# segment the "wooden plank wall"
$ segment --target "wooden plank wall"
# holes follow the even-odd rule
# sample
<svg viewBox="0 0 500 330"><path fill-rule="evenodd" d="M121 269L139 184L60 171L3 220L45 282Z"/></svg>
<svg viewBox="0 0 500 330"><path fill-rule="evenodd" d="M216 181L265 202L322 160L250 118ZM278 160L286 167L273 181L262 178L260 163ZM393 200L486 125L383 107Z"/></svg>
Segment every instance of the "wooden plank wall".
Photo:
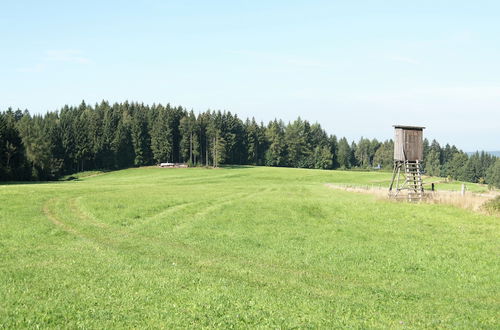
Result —
<svg viewBox="0 0 500 330"><path fill-rule="evenodd" d="M404 161L406 160L410 161L423 160L423 130L413 130L409 129L395 128L394 153L394 160Z"/></svg>
<svg viewBox="0 0 500 330"><path fill-rule="evenodd" d="M394 150L394 160L397 161L404 161L405 159L403 149L404 151L404 138L403 129L399 128L395 129Z"/></svg>
<svg viewBox="0 0 500 330"><path fill-rule="evenodd" d="M423 160L423 151L422 130L404 130L405 140L405 151L407 160L410 161Z"/></svg>

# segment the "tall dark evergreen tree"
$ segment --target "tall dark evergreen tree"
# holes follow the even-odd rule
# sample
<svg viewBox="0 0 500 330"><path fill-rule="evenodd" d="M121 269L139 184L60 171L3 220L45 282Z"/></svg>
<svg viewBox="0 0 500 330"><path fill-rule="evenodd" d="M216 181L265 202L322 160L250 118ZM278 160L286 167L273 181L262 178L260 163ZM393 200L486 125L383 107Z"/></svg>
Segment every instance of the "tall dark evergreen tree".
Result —
<svg viewBox="0 0 500 330"><path fill-rule="evenodd" d="M452 156L450 160L446 163L444 169L445 175L457 180L466 180L465 175L465 170L464 166L468 161L468 155L463 152L455 152Z"/></svg>
<svg viewBox="0 0 500 330"><path fill-rule="evenodd" d="M251 121L247 120L245 124L246 140L248 164L259 165L259 160L260 148L264 147L261 145L262 139L260 133L259 127L254 118L253 117Z"/></svg>
<svg viewBox="0 0 500 330"><path fill-rule="evenodd" d="M486 180L488 184L497 188L500 188L500 158L497 158L494 163L492 163L486 172Z"/></svg>
<svg viewBox="0 0 500 330"><path fill-rule="evenodd" d="M18 123L19 131L26 154L26 158L29 164L30 164L32 176L36 179L45 180L51 178L53 161L51 151L50 139L49 138L48 133L44 126L44 122L42 117L38 115L32 117L26 112Z"/></svg>
<svg viewBox="0 0 500 330"><path fill-rule="evenodd" d="M392 140L385 140L376 150L373 160L373 166L377 166L380 165L380 167L386 169L390 169L393 167L394 159L394 144Z"/></svg>
<svg viewBox="0 0 500 330"><path fill-rule="evenodd" d="M338 147L338 152L337 156L339 167L342 169L347 169L351 168L351 149L347 140L345 137L344 137L339 140Z"/></svg>
<svg viewBox="0 0 500 330"><path fill-rule="evenodd" d="M165 162L173 162L172 134L172 130L169 126L170 121L169 116L168 109L160 105L157 109L158 113L152 125L151 136L151 147L153 155L154 160L158 163Z"/></svg>
<svg viewBox="0 0 500 330"><path fill-rule="evenodd" d="M310 126L308 122L302 120L300 117L296 120L288 124L285 130L285 138L287 149L288 161L288 165L294 167L300 167L305 168L312 167L310 160L313 152L310 141Z"/></svg>
<svg viewBox="0 0 500 330"><path fill-rule="evenodd" d="M132 107L132 117L130 125L132 141L134 152L134 165L137 166L148 165L151 161L151 152L150 147L151 139L149 135L148 129L148 125L146 113L149 110L143 106L139 107Z"/></svg>
<svg viewBox="0 0 500 330"><path fill-rule="evenodd" d="M198 146L198 131L196 121L196 117L192 111L186 115L180 120L179 129L181 137L180 144L181 160L186 162L192 165L196 164L196 157L199 153Z"/></svg>
<svg viewBox="0 0 500 330"><path fill-rule="evenodd" d="M285 139L285 127L282 121L275 120L270 122L267 128L266 133L266 137L269 142L269 147L265 155L265 164L268 166L287 166L287 159Z"/></svg>
<svg viewBox="0 0 500 330"><path fill-rule="evenodd" d="M134 154L134 147L132 143L131 131L130 127L131 125L132 119L128 111L124 111L118 123L111 146L115 159L115 167L120 168L124 168L129 167L134 165L134 158L137 159Z"/></svg>
<svg viewBox="0 0 500 330"><path fill-rule="evenodd" d="M15 112L10 108L4 113L0 113L0 165L1 171L0 176L0 180L26 180L30 179L31 175L25 155L25 149L18 129L17 124L22 117L22 113L19 110Z"/></svg>
<svg viewBox="0 0 500 330"><path fill-rule="evenodd" d="M338 160L338 141L336 135L332 135L329 139L330 151L332 155L332 168L335 169L339 167L340 166Z"/></svg>
<svg viewBox="0 0 500 330"><path fill-rule="evenodd" d="M92 141L89 133L90 129L89 125L91 120L91 110L83 100L76 112L76 117L73 122L73 129L75 140L75 159L77 166L77 171L84 171L86 168L86 164L90 159L91 154L93 147L91 143Z"/></svg>
<svg viewBox="0 0 500 330"><path fill-rule="evenodd" d="M374 152L372 148L372 144L370 140L365 138L361 138L356 147L355 152L354 150L356 160L360 167L367 168L371 166L371 159Z"/></svg>

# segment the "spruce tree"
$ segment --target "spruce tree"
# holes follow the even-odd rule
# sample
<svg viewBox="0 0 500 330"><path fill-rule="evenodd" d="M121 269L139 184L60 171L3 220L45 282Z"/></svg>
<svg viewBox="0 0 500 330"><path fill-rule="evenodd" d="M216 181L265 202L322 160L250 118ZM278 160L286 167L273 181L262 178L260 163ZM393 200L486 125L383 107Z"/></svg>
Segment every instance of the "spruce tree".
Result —
<svg viewBox="0 0 500 330"><path fill-rule="evenodd" d="M269 147L266 152L265 157L265 164L268 166L283 166L287 165L286 149L285 140L285 130L283 122L275 119L274 121L270 122L265 133L268 141L269 141Z"/></svg>
<svg viewBox="0 0 500 330"><path fill-rule="evenodd" d="M495 160L486 171L486 180L488 184L494 187L499 188L500 188L500 158L496 158Z"/></svg>
<svg viewBox="0 0 500 330"><path fill-rule="evenodd" d="M339 141L338 146L338 153L337 157L339 166L342 169L347 169L351 168L351 150L348 142L346 138L342 137Z"/></svg>
<svg viewBox="0 0 500 330"><path fill-rule="evenodd" d="M152 125L151 138L151 147L153 154L153 158L157 163L166 162L173 162L172 151L172 133L171 129L169 125L169 117L168 113L166 109L160 105L158 108L158 112L157 116Z"/></svg>

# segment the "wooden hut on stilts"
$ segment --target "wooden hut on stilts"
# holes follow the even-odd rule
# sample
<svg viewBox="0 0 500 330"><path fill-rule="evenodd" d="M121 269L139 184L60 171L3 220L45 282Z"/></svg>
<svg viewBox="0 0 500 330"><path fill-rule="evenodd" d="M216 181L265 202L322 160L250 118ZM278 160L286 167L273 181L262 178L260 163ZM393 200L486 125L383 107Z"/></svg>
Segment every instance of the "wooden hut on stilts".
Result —
<svg viewBox="0 0 500 330"><path fill-rule="evenodd" d="M406 198L410 201L419 201L423 199L424 193L421 173L423 157L423 130L425 127L410 126L394 125L395 130L394 151L394 165L392 178L389 190L390 197L395 198Z"/></svg>

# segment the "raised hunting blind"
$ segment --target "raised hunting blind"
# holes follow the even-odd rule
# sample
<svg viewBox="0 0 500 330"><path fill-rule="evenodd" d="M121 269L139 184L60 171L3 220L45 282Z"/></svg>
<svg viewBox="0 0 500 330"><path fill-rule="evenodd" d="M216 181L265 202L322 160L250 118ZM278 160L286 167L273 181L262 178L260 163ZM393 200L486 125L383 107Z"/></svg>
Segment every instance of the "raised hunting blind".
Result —
<svg viewBox="0 0 500 330"><path fill-rule="evenodd" d="M417 201L422 200L424 192L422 183L421 172L421 166L423 159L423 130L425 127L394 125L395 130L394 151L394 164L392 180L389 190L390 196L394 198L406 198L410 201ZM402 192L408 192L405 194Z"/></svg>

